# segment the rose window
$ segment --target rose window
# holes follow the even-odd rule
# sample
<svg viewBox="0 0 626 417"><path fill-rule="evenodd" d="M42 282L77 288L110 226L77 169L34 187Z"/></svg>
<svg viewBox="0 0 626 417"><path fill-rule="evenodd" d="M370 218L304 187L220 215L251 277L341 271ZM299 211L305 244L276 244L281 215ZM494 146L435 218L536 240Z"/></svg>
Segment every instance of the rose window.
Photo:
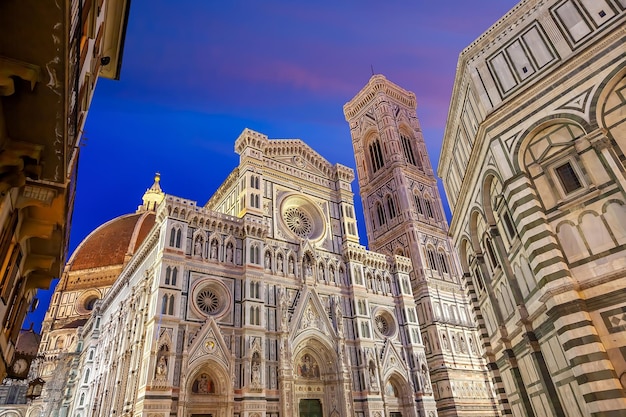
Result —
<svg viewBox="0 0 626 417"><path fill-rule="evenodd" d="M196 302L199 308L204 312L208 314L212 314L217 312L219 310L220 304L218 296L210 289L207 288L202 290L197 293L196 298Z"/></svg>
<svg viewBox="0 0 626 417"><path fill-rule="evenodd" d="M387 337L392 337L395 333L396 329L395 320L387 311L382 311L380 309L374 318L375 328L380 335Z"/></svg>
<svg viewBox="0 0 626 417"><path fill-rule="evenodd" d="M387 334L389 331L389 325L385 318L381 316L377 316L375 319L376 326L379 331L383 334Z"/></svg>
<svg viewBox="0 0 626 417"><path fill-rule="evenodd" d="M283 213L283 218L288 228L295 234L300 237L304 238L309 237L312 231L312 221L310 217L302 210L297 207L290 207Z"/></svg>

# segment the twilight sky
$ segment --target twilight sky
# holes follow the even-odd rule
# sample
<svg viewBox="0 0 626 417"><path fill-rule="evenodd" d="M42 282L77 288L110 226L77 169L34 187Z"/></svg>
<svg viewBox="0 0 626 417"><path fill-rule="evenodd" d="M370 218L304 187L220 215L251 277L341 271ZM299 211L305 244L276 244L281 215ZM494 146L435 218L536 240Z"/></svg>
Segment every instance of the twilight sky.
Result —
<svg viewBox="0 0 626 417"><path fill-rule="evenodd" d="M244 128L251 128L274 138L301 138L330 162L354 167L350 132L341 107L366 84L373 71L417 95L419 117L432 162L436 168L459 53L515 5L516 0L375 0L280 0L246 1L188 0L132 0L120 81L99 79L85 127L70 245L71 252L97 226L119 215L134 212L158 170L161 175L164 192L205 203L238 162L233 143ZM40 292L41 306L31 317L37 329L52 290ZM365 244L365 231L362 221L359 225L360 237ZM360 211L357 182L352 183Z"/></svg>

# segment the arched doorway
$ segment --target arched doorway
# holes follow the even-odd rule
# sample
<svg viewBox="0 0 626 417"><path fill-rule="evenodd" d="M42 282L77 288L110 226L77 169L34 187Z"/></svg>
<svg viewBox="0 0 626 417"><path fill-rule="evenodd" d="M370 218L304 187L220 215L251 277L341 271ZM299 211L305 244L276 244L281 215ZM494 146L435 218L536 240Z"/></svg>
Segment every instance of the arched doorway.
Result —
<svg viewBox="0 0 626 417"><path fill-rule="evenodd" d="M293 412L296 417L322 417L341 416L345 414L342 410L345 406L341 386L341 365L334 350L327 341L317 337L310 337L302 339L295 350L293 358L294 394L293 404L294 408Z"/></svg>
<svg viewBox="0 0 626 417"><path fill-rule="evenodd" d="M413 410L412 391L409 386L407 381L402 377L396 373L393 373L386 381L384 387L384 398L385 408L387 411L387 415L394 417L410 417L414 415Z"/></svg>
<svg viewBox="0 0 626 417"><path fill-rule="evenodd" d="M186 382L185 403L185 417L219 417L232 415L233 406L231 382L225 370L218 364L212 361L208 361L189 374L189 378Z"/></svg>

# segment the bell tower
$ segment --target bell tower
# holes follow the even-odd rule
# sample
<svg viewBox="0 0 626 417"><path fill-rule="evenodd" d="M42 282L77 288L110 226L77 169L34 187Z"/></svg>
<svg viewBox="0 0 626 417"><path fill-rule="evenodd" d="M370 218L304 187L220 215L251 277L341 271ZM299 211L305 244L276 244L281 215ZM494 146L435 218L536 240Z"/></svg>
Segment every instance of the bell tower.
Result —
<svg viewBox="0 0 626 417"><path fill-rule="evenodd" d="M371 77L368 83L343 109L350 128L365 219L368 240L371 250L389 255L404 255L412 260L411 284L415 298L421 330L439 416L498 416L486 365L477 343L479 338L476 322L471 311L455 249L450 238L436 179L431 166L416 111L416 99L413 93L405 90L378 74Z"/></svg>

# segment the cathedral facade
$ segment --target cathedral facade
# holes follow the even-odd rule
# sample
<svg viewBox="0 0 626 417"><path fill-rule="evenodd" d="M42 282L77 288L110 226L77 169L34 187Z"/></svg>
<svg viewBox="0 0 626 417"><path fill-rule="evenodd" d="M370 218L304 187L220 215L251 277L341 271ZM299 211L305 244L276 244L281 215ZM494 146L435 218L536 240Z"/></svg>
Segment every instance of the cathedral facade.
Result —
<svg viewBox="0 0 626 417"><path fill-rule="evenodd" d="M439 167L453 215L450 230L459 254L481 330L481 337L505 414L519 416L626 416L626 295L626 156L626 2L615 0L523 1L461 53Z"/></svg>
<svg viewBox="0 0 626 417"><path fill-rule="evenodd" d="M54 294L44 325L37 372L45 383L42 395L29 406L26 416L70 415L75 416L240 416L250 417L309 416L433 417L438 415L435 393L417 309L411 259L399 253L369 252L359 241L351 184L355 173L348 167L330 164L301 140L274 140L246 128L234 144L241 162L204 206L162 192L158 175L136 213L116 218L95 230L76 249ZM489 381L483 381L479 397L491 392ZM414 150L423 149L412 136Z"/></svg>

